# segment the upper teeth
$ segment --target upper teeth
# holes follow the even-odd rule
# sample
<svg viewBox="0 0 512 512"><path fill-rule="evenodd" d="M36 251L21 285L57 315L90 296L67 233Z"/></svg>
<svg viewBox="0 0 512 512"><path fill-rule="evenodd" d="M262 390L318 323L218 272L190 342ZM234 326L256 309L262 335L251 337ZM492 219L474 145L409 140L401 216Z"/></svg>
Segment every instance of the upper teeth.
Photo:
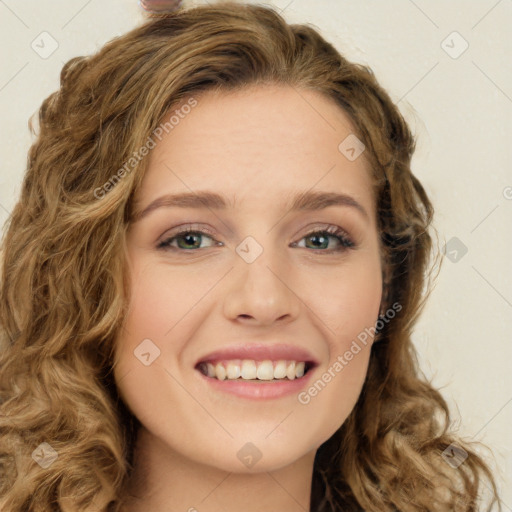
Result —
<svg viewBox="0 0 512 512"><path fill-rule="evenodd" d="M305 369L305 362L288 361L282 360L276 361L266 360L262 361L248 360L235 360L231 361L219 362L213 364L209 362L200 364L200 370L207 376L221 380L233 380L241 378L247 380L252 380L256 379L263 380L282 379L286 377L290 380L304 376Z"/></svg>

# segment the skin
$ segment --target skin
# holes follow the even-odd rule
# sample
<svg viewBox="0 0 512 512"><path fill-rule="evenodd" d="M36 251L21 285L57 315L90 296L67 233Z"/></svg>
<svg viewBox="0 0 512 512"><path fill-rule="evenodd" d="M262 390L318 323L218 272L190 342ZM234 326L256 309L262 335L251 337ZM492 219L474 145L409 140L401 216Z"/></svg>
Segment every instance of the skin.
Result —
<svg viewBox="0 0 512 512"><path fill-rule="evenodd" d="M319 361L314 382L346 352L358 335L378 320L382 288L382 270L371 181L364 155L350 162L337 147L354 130L347 115L330 100L316 92L275 85L259 85L235 92L208 92L198 97L198 103L150 152L147 172L136 197L135 210L139 211L162 194L209 190L221 194L235 206L225 209L162 207L129 226L126 239L131 298L124 326L118 335L114 371L121 397L142 423L136 446L132 497L126 499L129 512L197 511L205 512L309 510L315 451L342 425L356 403L366 375L372 338L307 405L299 403L296 394L266 401L255 401L212 390L193 367L200 357L237 342L287 342L309 349ZM368 216L349 206L331 206L321 210L289 212L287 205L295 193L311 190L346 193L362 204ZM157 249L158 243L173 236L176 227L194 222L194 229L210 228L216 234L173 239L174 251ZM332 225L345 229L356 247L328 253L340 245L334 237L318 241L312 233ZM248 264L234 249L248 236L252 236L264 250L254 262ZM133 354L143 339L150 339L161 353L148 367ZM236 453L250 441L263 455L251 469L242 463Z"/></svg>

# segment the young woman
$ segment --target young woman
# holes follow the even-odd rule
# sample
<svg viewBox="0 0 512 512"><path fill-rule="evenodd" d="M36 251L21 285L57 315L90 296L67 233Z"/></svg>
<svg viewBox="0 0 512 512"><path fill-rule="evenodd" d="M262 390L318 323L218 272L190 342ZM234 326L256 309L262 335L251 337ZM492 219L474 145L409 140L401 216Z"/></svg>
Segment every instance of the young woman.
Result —
<svg viewBox="0 0 512 512"><path fill-rule="evenodd" d="M1 326L0 507L3 511L282 511L475 511L499 502L494 479L484 459L449 431L449 411L440 393L420 377L410 336L431 284L432 204L409 166L415 143L406 122L368 68L348 62L310 26L288 24L273 10L263 6L221 3L158 16L104 46L96 55L69 60L62 70L60 90L44 101L39 113L40 133L30 152L21 195L4 234L0 307ZM485 489L492 490L491 504L479 499Z"/></svg>

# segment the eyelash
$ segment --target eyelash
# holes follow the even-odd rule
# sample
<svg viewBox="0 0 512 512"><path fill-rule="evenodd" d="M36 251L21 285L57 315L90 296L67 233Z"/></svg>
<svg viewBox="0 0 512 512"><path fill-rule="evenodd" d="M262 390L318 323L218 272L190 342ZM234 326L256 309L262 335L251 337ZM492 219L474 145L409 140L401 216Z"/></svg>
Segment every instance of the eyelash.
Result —
<svg viewBox="0 0 512 512"><path fill-rule="evenodd" d="M327 253L329 254L334 253L343 252L348 249L352 249L356 247L356 245L344 230L336 226L328 226L327 228L314 230L304 235L300 240L316 235L322 235L326 234L333 238L337 239L340 244L338 248L332 249L310 249L311 251ZM172 241L186 234L205 235L216 242L216 241L213 237L214 233L204 228L196 230L189 226L176 233L162 241L157 246L157 250L168 251L176 251L193 252L201 249L183 249L171 246ZM298 242L294 242L293 245L296 246Z"/></svg>

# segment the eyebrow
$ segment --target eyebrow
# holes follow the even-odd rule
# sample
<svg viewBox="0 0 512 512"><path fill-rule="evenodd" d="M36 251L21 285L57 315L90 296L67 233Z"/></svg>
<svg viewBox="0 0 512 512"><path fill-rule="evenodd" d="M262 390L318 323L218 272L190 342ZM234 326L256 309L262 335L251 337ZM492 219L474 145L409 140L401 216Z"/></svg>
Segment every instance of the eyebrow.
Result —
<svg viewBox="0 0 512 512"><path fill-rule="evenodd" d="M232 207L223 196L211 191L200 191L192 193L167 194L157 198L143 209L133 214L131 218L131 223L136 223L157 209L174 207L185 208L204 208L222 210ZM324 209L333 206L351 207L358 211L367 219L369 219L369 214L362 205L349 195L331 192L309 191L305 191L294 196L286 210L297 211L311 211Z"/></svg>

